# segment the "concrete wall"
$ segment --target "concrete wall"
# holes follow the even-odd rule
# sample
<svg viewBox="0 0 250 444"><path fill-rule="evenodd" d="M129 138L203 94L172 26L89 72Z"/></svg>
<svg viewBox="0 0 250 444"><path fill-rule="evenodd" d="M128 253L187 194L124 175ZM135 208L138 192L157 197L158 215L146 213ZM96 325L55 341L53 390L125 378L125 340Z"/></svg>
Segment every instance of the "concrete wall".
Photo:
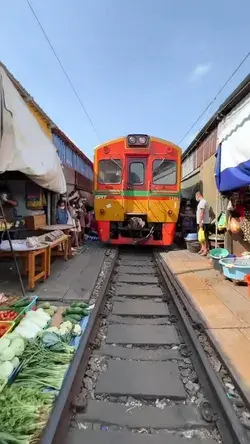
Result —
<svg viewBox="0 0 250 444"><path fill-rule="evenodd" d="M216 208L216 196L217 192L214 174L215 160L215 156L212 156L203 163L200 167L200 177L203 184L203 194L208 203L212 208L215 214Z"/></svg>

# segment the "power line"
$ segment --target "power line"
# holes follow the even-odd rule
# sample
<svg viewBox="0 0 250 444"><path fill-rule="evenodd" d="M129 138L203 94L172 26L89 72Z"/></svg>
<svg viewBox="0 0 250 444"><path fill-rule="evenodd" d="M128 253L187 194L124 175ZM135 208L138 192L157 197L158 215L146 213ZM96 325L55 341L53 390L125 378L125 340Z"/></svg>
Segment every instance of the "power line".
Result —
<svg viewBox="0 0 250 444"><path fill-rule="evenodd" d="M192 125L186 133L182 138L179 143L179 146L187 136L192 130L198 122L204 115L206 112L212 105L217 99L220 94L225 88L234 76L244 63L250 55L250 51L249 51L240 63L227 80L219 90L215 97L212 100L207 106L205 109Z"/></svg>
<svg viewBox="0 0 250 444"><path fill-rule="evenodd" d="M99 141L101 141L100 137L93 122L88 113L83 103L76 90L59 57L57 54L55 49L51 42L42 25L37 15L30 2L30 0L26 0L27 3L31 11L41 30L51 49L61 68L71 87L86 116L96 135Z"/></svg>

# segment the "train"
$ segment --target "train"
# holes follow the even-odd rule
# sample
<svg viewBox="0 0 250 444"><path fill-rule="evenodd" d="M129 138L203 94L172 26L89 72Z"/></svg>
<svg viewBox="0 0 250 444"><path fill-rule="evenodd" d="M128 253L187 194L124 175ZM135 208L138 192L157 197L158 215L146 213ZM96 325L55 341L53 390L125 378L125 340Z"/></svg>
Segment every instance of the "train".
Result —
<svg viewBox="0 0 250 444"><path fill-rule="evenodd" d="M119 138L97 146L94 153L94 208L100 242L118 245L134 245L167 246L173 244L180 206L181 168L181 148L169 141L143 134L131 134L125 137Z"/></svg>

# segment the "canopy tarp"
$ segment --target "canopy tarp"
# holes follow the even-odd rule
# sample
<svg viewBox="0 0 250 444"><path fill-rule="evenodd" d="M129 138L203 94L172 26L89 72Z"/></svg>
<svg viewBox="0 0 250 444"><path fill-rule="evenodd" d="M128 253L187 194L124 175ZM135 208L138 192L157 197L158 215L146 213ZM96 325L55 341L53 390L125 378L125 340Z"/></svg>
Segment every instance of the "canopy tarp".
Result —
<svg viewBox="0 0 250 444"><path fill-rule="evenodd" d="M48 137L43 131L38 122L13 84L2 67L0 67L0 173L7 171L19 171L23 173L40 186L49 190L62 194L66 192L66 183L60 161L55 147Z"/></svg>
<svg viewBox="0 0 250 444"><path fill-rule="evenodd" d="M250 94L244 99L219 123L217 134L217 141L218 147L216 155L215 175L217 188L220 192L224 192L236 189L250 185Z"/></svg>

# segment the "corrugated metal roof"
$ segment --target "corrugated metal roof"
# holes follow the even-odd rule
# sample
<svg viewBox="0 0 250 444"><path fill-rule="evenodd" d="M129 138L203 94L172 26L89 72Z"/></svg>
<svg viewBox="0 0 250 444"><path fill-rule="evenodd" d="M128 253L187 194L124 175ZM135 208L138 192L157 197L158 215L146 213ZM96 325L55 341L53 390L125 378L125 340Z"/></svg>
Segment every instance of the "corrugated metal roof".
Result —
<svg viewBox="0 0 250 444"><path fill-rule="evenodd" d="M187 148L182 155L182 160L184 160L187 155L191 154L191 152L195 150L200 144L217 126L219 121L225 116L239 103L243 100L246 95L250 93L250 73L231 94L222 104L215 113L197 135L195 138Z"/></svg>
<svg viewBox="0 0 250 444"><path fill-rule="evenodd" d="M50 126L51 130L64 140L64 142L70 146L75 153L76 153L84 160L93 168L93 163L75 144L52 120L37 103L27 91L0 60L0 65L6 72L6 73L20 94L24 100L29 102L36 110L46 122Z"/></svg>

